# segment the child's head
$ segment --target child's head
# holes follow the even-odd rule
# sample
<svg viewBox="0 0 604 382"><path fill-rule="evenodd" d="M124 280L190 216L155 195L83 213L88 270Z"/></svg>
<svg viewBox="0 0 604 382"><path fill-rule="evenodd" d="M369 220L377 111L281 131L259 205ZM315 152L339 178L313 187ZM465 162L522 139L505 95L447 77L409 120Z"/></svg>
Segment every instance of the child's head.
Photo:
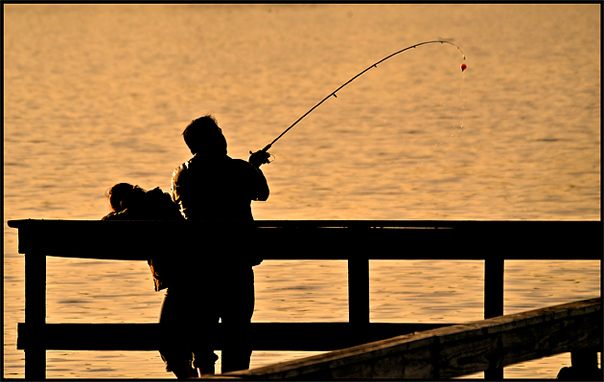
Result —
<svg viewBox="0 0 604 382"><path fill-rule="evenodd" d="M145 192L145 190L138 186L125 183L119 183L110 188L107 192L108 202L113 212L119 212L125 210L126 208L134 206L140 198Z"/></svg>

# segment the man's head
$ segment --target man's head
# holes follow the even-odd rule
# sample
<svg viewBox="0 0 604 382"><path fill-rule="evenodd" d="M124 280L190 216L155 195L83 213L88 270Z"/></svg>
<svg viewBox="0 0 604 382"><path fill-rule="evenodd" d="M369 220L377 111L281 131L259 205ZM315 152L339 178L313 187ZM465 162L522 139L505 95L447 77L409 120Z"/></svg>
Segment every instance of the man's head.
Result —
<svg viewBox="0 0 604 382"><path fill-rule="evenodd" d="M211 115L207 115L192 121L186 128L182 134L187 145L193 154L201 153L205 153L213 155L227 154L227 143L221 129L217 124L215 119Z"/></svg>

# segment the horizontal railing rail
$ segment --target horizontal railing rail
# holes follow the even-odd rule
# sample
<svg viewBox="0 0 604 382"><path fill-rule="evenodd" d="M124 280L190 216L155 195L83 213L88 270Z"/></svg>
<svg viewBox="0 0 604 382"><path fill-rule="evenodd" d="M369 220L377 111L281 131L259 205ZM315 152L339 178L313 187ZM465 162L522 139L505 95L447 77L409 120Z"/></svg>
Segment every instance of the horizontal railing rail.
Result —
<svg viewBox="0 0 604 382"><path fill-rule="evenodd" d="M365 325L358 325L342 322L330 322L326 323L310 322L280 323L255 323L251 323L249 340L253 350L266 351L329 351L384 339L408 333L418 332L451 325L439 323L372 323ZM109 323L45 324L44 338L30 337L26 323L19 323L17 349L25 349L41 342L47 350L75 350L150 351L160 349L158 336L159 324L153 323ZM222 349L223 328L220 324L214 329L217 337L216 350Z"/></svg>
<svg viewBox="0 0 604 382"><path fill-rule="evenodd" d="M142 221L108 221L26 219L9 221L9 227L19 228L19 253L35 253L47 256L132 260L144 260L148 255L147 250L168 249L176 253L180 250L186 251L198 244L201 237L209 244L220 244L231 237L246 237L238 243L228 243L260 253L266 259L475 259L495 258L516 259L599 259L602 255L602 222L598 221L406 221L338 220L324 221L316 220L286 221L268 220L256 222L257 229L251 231L248 226L221 224L204 224L188 222Z"/></svg>

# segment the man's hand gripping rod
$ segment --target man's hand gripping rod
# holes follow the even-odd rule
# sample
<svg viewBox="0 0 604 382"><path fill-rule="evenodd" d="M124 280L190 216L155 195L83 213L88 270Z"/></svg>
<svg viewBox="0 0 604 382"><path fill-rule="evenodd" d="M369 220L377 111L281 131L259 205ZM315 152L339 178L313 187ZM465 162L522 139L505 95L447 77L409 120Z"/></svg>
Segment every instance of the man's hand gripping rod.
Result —
<svg viewBox="0 0 604 382"><path fill-rule="evenodd" d="M251 154L248 160L250 163L259 168L263 164L268 164L272 162L274 157L268 151L272 145L272 143L264 147L263 149L256 152L249 151L250 155Z"/></svg>

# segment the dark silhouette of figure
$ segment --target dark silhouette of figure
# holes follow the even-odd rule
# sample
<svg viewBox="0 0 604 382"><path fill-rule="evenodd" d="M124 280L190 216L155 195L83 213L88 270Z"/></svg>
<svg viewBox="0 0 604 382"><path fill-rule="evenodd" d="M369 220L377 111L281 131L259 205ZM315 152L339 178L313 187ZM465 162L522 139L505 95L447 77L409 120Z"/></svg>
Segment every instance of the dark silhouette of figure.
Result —
<svg viewBox="0 0 604 382"><path fill-rule="evenodd" d="M113 186L106 194L110 206L112 211L101 219L104 220L155 220L180 221L184 220L179 211L178 205L172 201L170 194L164 192L158 187L148 191L138 186L126 183L120 183ZM160 254L155 254L148 261L156 292L168 287L177 273L176 264Z"/></svg>
<svg viewBox="0 0 604 382"><path fill-rule="evenodd" d="M251 201L255 200L266 201L269 195L269 189L265 178L260 168L261 164L266 162L269 154L261 152L253 153L248 162L230 158L227 154L227 142L216 122L210 115L195 120L187 127L183 133L184 140L194 156L175 170L172 179L172 196L174 201L180 205L181 212L187 219L209 221L253 221L251 210Z"/></svg>
<svg viewBox="0 0 604 382"><path fill-rule="evenodd" d="M215 363L218 358L214 351L217 341L222 341L222 372L248 369L252 351L249 342L249 328L255 304L253 267L263 260L242 252L243 246L237 247L237 242L246 241L241 237L229 237L228 242L220 246L207 244L210 233L200 230L198 246L190 249L186 255L191 259L190 265L181 271L177 282L170 285L165 297L160 318L160 325L164 333L160 352L168 370L174 372L178 378L186 378L215 373ZM269 153L260 151L251 155L248 162L227 156L227 143L222 131L212 116L208 115L191 122L182 133L185 141L194 156L173 171L171 196L187 221L199 222L210 226L228 224L254 227L250 201L268 199L269 188L265 177L259 167L268 161ZM221 338L217 338L217 326L220 320L225 330Z"/></svg>
<svg viewBox="0 0 604 382"><path fill-rule="evenodd" d="M597 350L591 349L586 350L571 352L571 367L563 367L559 372L557 376L557 380L576 381L602 381L604 375L598 365L597 354Z"/></svg>

